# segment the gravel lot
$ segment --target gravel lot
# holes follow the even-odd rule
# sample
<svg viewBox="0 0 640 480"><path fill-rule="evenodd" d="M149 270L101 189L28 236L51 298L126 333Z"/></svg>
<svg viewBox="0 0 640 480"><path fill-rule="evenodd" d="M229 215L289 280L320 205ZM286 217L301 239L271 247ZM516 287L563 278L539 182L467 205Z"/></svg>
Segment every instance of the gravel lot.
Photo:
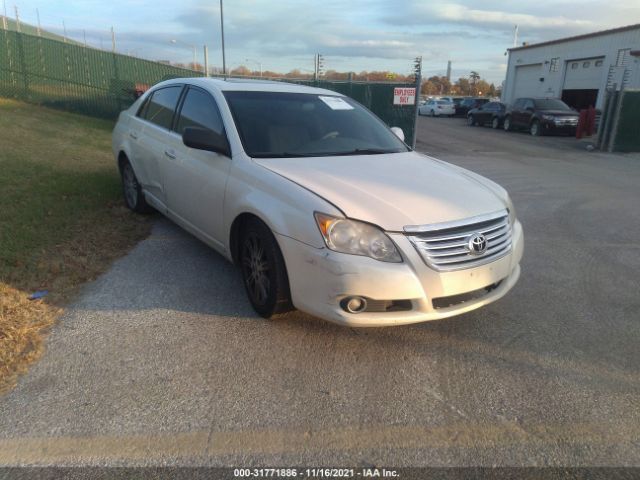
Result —
<svg viewBox="0 0 640 480"><path fill-rule="evenodd" d="M85 291L49 336L47 352L13 392L0 399L0 464L337 465L640 465L640 157L588 153L572 138L542 138L464 125L464 119L419 118L418 149L490 177L509 189L525 231L526 246L521 281L506 298L481 310L448 320L405 327L357 330L335 326L297 312L270 322L256 317L246 301L238 272L213 251L160 217L151 235Z"/></svg>

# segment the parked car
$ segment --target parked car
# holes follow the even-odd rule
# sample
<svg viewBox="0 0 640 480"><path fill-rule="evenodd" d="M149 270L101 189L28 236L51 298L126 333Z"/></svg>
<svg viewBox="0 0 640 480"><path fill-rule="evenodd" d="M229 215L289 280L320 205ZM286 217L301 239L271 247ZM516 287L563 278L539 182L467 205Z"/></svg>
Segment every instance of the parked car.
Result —
<svg viewBox="0 0 640 480"><path fill-rule="evenodd" d="M550 98L519 98L514 103L512 108L508 109L505 115L503 126L504 130L508 131L518 129L527 129L532 135L537 136L553 133L563 133L571 135L575 135L579 117L579 113L572 109L560 99Z"/></svg>
<svg viewBox="0 0 640 480"><path fill-rule="evenodd" d="M294 308L343 325L362 326L398 325L445 318L478 308L504 296L519 279L524 235L506 190L493 182L474 173L411 150L403 141L402 129L390 128L358 102L333 91L285 83L198 78L169 80L154 86L120 115L113 132L113 151L122 179L126 207L141 213L155 208L239 266L247 296L256 313L267 318Z"/></svg>
<svg viewBox="0 0 640 480"><path fill-rule="evenodd" d="M478 125L482 126L489 123L494 129L501 128L507 106L500 102L488 102L481 106L470 110L467 115L467 124L471 126Z"/></svg>
<svg viewBox="0 0 640 480"><path fill-rule="evenodd" d="M448 101L442 100L429 100L423 105L419 106L418 111L418 115L442 116L441 115L453 116L455 112L455 108L453 103Z"/></svg>
<svg viewBox="0 0 640 480"><path fill-rule="evenodd" d="M456 115L466 116L469 111L474 108L477 108L484 104L490 100L487 98L473 98L465 98L456 106L455 111Z"/></svg>

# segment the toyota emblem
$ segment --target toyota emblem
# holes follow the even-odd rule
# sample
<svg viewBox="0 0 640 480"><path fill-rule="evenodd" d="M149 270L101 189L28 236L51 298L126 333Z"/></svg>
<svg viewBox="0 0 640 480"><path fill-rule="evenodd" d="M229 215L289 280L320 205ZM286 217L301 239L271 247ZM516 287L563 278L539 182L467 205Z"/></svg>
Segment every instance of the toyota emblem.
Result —
<svg viewBox="0 0 640 480"><path fill-rule="evenodd" d="M486 237L480 233L475 233L470 236L468 240L467 247L470 254L475 255L481 255L485 253L488 245Z"/></svg>

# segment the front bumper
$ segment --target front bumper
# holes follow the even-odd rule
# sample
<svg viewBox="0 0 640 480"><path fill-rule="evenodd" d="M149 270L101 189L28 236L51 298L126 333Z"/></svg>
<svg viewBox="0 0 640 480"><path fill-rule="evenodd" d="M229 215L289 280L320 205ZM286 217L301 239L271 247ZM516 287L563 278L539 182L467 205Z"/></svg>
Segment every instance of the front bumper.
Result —
<svg viewBox="0 0 640 480"><path fill-rule="evenodd" d="M317 249L286 236L276 235L286 262L293 304L299 310L336 323L349 326L366 327L400 325L441 319L468 312L497 300L506 294L516 283L520 274L519 264L523 253L524 242L521 224L516 220L514 225L511 252L494 262L473 268L449 272L438 272L427 266L406 236L399 233L390 235L403 255L404 263L390 263L380 262L367 257L342 254L323 248ZM340 307L340 301L349 296L360 296L373 300L411 300L411 310L399 311L348 313ZM492 285L492 290L451 306L436 308L445 303L442 299L477 291Z"/></svg>

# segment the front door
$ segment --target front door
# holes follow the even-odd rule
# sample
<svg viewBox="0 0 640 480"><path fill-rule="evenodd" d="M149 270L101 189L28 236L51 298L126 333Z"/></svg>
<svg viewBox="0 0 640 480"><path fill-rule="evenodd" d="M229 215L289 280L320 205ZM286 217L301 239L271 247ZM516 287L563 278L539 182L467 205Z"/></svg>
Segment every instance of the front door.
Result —
<svg viewBox="0 0 640 480"><path fill-rule="evenodd" d="M221 247L226 243L223 237L223 207L226 183L232 160L228 157L217 153L189 148L182 141L181 137L186 127L205 128L225 136L224 125L216 103L211 94L197 87L189 87L179 110L171 141L163 159L163 168L168 206L171 213L189 229Z"/></svg>

